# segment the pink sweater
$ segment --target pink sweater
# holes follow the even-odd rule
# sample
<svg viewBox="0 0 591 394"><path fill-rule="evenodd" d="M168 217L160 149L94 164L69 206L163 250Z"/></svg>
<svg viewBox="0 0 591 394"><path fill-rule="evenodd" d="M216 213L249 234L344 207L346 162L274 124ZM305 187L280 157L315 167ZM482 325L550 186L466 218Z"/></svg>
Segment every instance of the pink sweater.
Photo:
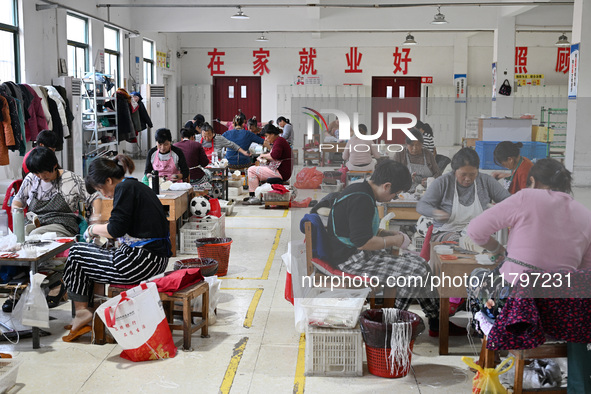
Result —
<svg viewBox="0 0 591 394"><path fill-rule="evenodd" d="M507 248L509 257L541 268L546 271L584 269L591 269L591 211L565 193L539 189L523 189L514 195L486 210L470 222L467 231L472 240L479 245L485 244L493 233L504 228L510 227ZM501 273L522 273L526 268L508 261L502 265Z"/></svg>

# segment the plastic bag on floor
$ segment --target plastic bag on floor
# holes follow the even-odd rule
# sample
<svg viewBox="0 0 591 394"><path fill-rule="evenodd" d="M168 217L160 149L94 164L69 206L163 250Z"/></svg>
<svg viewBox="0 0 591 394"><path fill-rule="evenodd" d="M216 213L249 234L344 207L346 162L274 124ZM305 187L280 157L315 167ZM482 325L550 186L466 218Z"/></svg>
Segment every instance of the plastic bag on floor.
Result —
<svg viewBox="0 0 591 394"><path fill-rule="evenodd" d="M264 184L260 186L255 189L255 197L260 199L262 198L262 194L268 192L272 190L272 184L264 183L266 184Z"/></svg>
<svg viewBox="0 0 591 394"><path fill-rule="evenodd" d="M302 300L310 289L302 287L302 277L307 274L307 268L305 242L302 240L288 242L288 249L286 253L281 256L286 266L287 270L290 274L286 277L286 289L291 282L291 297L293 300L295 324L296 331L304 334L307 323L307 319L304 307L300 305ZM287 300L288 295L286 291L285 295Z"/></svg>
<svg viewBox="0 0 591 394"><path fill-rule="evenodd" d="M552 388L560 387L562 382L562 373L559 363L552 359L534 359L529 365L525 365L523 373L523 389L529 389ZM515 370L513 369L501 378L502 383L508 386L512 387L514 383Z"/></svg>
<svg viewBox="0 0 591 394"><path fill-rule="evenodd" d="M108 300L97 308L96 312L103 321L118 344L124 349L120 356L131 361L143 361L167 358L172 358L176 355L177 349L173 341L172 336L155 283L144 283L120 294Z"/></svg>
<svg viewBox="0 0 591 394"><path fill-rule="evenodd" d="M25 326L49 328L49 310L45 295L40 285L47 276L39 273L35 274L30 273L30 283L26 290L22 294L21 299L16 305L13 312L13 315L17 322L18 322Z"/></svg>
<svg viewBox="0 0 591 394"><path fill-rule="evenodd" d="M306 167L299 171L296 177L296 182L293 186L299 189L318 189L323 181L323 173L317 170L316 171L316 167Z"/></svg>
<svg viewBox="0 0 591 394"><path fill-rule="evenodd" d="M473 380L472 394L505 394L508 392L500 382L499 375L506 373L513 367L514 359L513 357L509 357L504 360L495 368L483 368L476 364L472 358L463 356L462 359L468 366L476 370L477 372ZM507 368L503 369L504 365L510 361L510 364Z"/></svg>
<svg viewBox="0 0 591 394"><path fill-rule="evenodd" d="M222 282L217 276L213 275L213 276L204 277L204 279L209 285L209 301L208 326L215 324L217 317L215 310L219 302L220 296L220 287ZM192 300L193 311L197 312L201 312L202 308L202 294L196 298Z"/></svg>

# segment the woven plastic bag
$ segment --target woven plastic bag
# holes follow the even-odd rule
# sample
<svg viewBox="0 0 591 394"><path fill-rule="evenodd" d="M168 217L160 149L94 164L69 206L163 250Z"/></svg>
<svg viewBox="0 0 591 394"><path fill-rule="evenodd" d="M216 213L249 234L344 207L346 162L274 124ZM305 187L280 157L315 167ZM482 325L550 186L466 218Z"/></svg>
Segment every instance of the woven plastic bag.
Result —
<svg viewBox="0 0 591 394"><path fill-rule="evenodd" d="M476 364L472 358L463 356L462 359L466 364L477 371L477 372L473 380L472 394L505 394L508 392L500 382L499 375L506 373L513 367L514 359L513 357L508 357L495 368L483 368ZM509 366L503 369L503 367L509 362L511 362Z"/></svg>

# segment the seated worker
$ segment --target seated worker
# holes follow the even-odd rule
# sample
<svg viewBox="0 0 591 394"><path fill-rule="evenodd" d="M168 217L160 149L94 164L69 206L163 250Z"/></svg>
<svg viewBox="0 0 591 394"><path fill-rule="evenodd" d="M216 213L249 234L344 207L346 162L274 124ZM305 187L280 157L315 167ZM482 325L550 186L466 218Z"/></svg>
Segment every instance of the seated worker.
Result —
<svg viewBox="0 0 591 394"><path fill-rule="evenodd" d="M244 129L242 118L237 115L234 120L235 128L227 131L222 136L228 140L235 143L247 153L252 143L263 144L267 145L270 149L270 144L265 144L265 140L252 132ZM248 167L252 164L252 159L249 154L247 157L237 151L228 149L226 152L226 157L230 169L242 169Z"/></svg>
<svg viewBox="0 0 591 394"><path fill-rule="evenodd" d="M248 120L247 125L248 130L255 134L256 135L264 139L265 137L264 133L262 131L262 127L263 127L268 123L261 123L257 121L256 117L253 116L252 118Z"/></svg>
<svg viewBox="0 0 591 394"><path fill-rule="evenodd" d="M349 185L334 200L328 221L328 228L331 263L337 266L339 270L351 274L378 278L381 284L385 285L389 277L419 277L425 280L424 286L415 285L403 287L397 287L396 308L407 310L412 299L416 298L429 321L429 335L438 337L439 327L439 303L437 291L430 288L427 283L431 271L425 260L418 256L408 254L401 256L393 256L389 249L394 246L406 249L411 242L406 234L396 231L379 230L379 216L376 203L390 201L409 188L412 182L408 169L400 163L384 158L377 165L369 181ZM465 335L465 330L450 323L450 335Z"/></svg>
<svg viewBox="0 0 591 394"><path fill-rule="evenodd" d="M174 146L182 150L188 167L190 172L190 183L201 183L205 178L205 174L202 169L198 168L198 166L204 167L208 165L209 161L205 152L201 144L195 140L195 134L185 127L180 132L182 140L174 144Z"/></svg>
<svg viewBox="0 0 591 394"><path fill-rule="evenodd" d="M503 141L496 146L493 154L494 160L496 164L511 170L511 173L499 171L493 171L491 175L496 179L505 179L505 187L511 194L515 194L520 190L525 188L528 181L528 174L533 164L528 158L520 156L520 149L524 145L520 142L514 143L510 141Z"/></svg>
<svg viewBox="0 0 591 394"><path fill-rule="evenodd" d="M208 159L212 165L212 154L216 151L217 158L221 161L223 150L224 148L240 152L243 156L250 156L250 153L243 149L237 144L234 142L230 141L223 136L214 133L212 126L205 122L202 128L200 142L204 149Z"/></svg>
<svg viewBox="0 0 591 394"><path fill-rule="evenodd" d="M71 171L60 169L57 158L51 149L44 147L38 147L30 151L26 164L30 171L24 180L12 203L12 207L28 208L28 217L34 214L32 220L28 220L25 229L25 235L43 234L49 232L56 232L58 237L71 237L79 234L79 224L78 213L80 203L84 203L87 208L92 207L93 215L99 215L103 204L97 194L89 195L83 179Z"/></svg>
<svg viewBox="0 0 591 394"><path fill-rule="evenodd" d="M168 221L161 202L149 187L133 178L126 178L124 174L133 172L135 163L126 155L119 155L112 159L102 157L95 159L90 164L86 181L88 186L99 191L107 198L113 198L113 208L108 223L91 225L87 230L85 238L102 237L119 240L120 246L116 249L103 249L92 243L78 243L71 248L65 264L63 280L70 298L74 302L76 313L71 325L70 333L62 338L64 342L69 342L92 330L91 325L93 314L87 306L93 291L94 283L136 284L165 271L171 252Z"/></svg>
<svg viewBox="0 0 591 394"><path fill-rule="evenodd" d="M163 176L172 181L176 181L189 180L190 172L183 151L179 148L172 145L172 138L170 130L165 128L157 129L155 137L157 145L148 151L144 174L149 174L154 170L158 171L159 176Z"/></svg>
<svg viewBox="0 0 591 394"><path fill-rule="evenodd" d="M343 155L343 159L347 161L346 166L351 171L374 171L377 160L381 157L377 146L370 141L362 140L353 132L351 137L347 143ZM365 124L359 124L359 130L363 135L368 135L369 133Z"/></svg>
<svg viewBox="0 0 591 394"><path fill-rule="evenodd" d="M491 201L499 202L511 196L493 177L479 172L479 157L473 149L467 148L461 148L453 157L451 163L452 172L447 173L436 179L426 191L422 198L418 201L416 209L420 214L434 219L434 227L431 242L452 241L458 241L462 231L471 220L483 212Z"/></svg>
<svg viewBox="0 0 591 394"><path fill-rule="evenodd" d="M433 132L431 127L428 123L424 123L417 120L416 129L420 131L423 136L423 147L432 153L435 158L437 153L437 151L434 143L434 139Z"/></svg>
<svg viewBox="0 0 591 394"><path fill-rule="evenodd" d="M54 152L55 152L58 143L57 139L57 135L52 131L47 129L41 131L37 136L36 147L44 147L48 148ZM22 169L23 179L29 172L29 171L26 165L26 161L31 151L30 151L25 154L23 160Z"/></svg>
<svg viewBox="0 0 591 394"><path fill-rule="evenodd" d="M194 135L196 134L200 134L202 125L205 123L205 119L203 115L199 114L196 114L193 119L186 122L186 123L183 128L189 129Z"/></svg>
<svg viewBox="0 0 591 394"><path fill-rule="evenodd" d="M329 123L328 128L329 129L325 130L324 135L323 142L338 142L339 138L338 139L339 122L338 118L333 121Z"/></svg>
<svg viewBox="0 0 591 394"><path fill-rule="evenodd" d="M408 192L413 193L418 185L426 186L427 177L432 177L437 178L441 176L441 172L432 153L423 146L423 135L418 129L411 129L410 131L417 140L412 140L407 136L405 145L402 151L395 153L394 160L403 164L409 169L412 177L412 185Z"/></svg>
<svg viewBox="0 0 591 394"><path fill-rule="evenodd" d="M271 178L279 178L285 181L290 179L292 171L292 150L288 143L284 138L280 136L281 130L272 124L267 124L264 129L266 136L266 140L272 147L271 152L260 155L258 160L268 160L268 164L263 164L256 166L252 166L248 168L248 182L250 198L242 203L245 205L257 205L261 204L261 200L255 197L255 191L261 182Z"/></svg>
<svg viewBox="0 0 591 394"><path fill-rule="evenodd" d="M282 130L281 138L282 136L289 144L291 147L293 144L293 138L294 136L293 131L293 127L288 119L283 116L281 116L277 118L277 124Z"/></svg>

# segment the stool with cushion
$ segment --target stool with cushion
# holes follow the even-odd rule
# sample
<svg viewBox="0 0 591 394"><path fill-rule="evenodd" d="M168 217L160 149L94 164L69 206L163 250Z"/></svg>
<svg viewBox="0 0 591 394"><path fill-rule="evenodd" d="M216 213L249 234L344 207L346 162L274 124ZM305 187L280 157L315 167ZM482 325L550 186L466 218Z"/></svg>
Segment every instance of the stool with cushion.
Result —
<svg viewBox="0 0 591 394"><path fill-rule="evenodd" d="M332 276L358 278L358 276L347 273L333 267L327 262L316 256L314 250L318 250L313 241L313 226L318 225L306 220L304 225L305 229L305 242L306 250L307 272L307 276ZM388 287L383 287L383 303L379 305L376 302L376 295L382 288L372 288L369 296L370 308L393 308L394 306L396 294L396 288ZM362 281L364 283L369 287L369 277L367 281L363 277L359 277Z"/></svg>
<svg viewBox="0 0 591 394"><path fill-rule="evenodd" d="M170 329L183 331L183 350L191 350L191 334L200 329L202 338L209 338L208 330L209 294L209 286L206 280L189 286L170 295L163 293L159 293ZM108 336L104 324L100 318L95 318L93 322L94 344L114 343L112 337ZM119 285L113 284L109 286L107 297L112 298L136 285ZM202 294L202 311L198 312L192 311L191 301ZM182 324L174 324L174 315L182 315ZM175 310L175 302L182 303L182 310ZM202 317L197 323L193 324L193 317Z"/></svg>
<svg viewBox="0 0 591 394"><path fill-rule="evenodd" d="M274 177L273 178L269 178L265 181L263 182L270 184L276 184L289 185L289 180L284 181L282 178Z"/></svg>

